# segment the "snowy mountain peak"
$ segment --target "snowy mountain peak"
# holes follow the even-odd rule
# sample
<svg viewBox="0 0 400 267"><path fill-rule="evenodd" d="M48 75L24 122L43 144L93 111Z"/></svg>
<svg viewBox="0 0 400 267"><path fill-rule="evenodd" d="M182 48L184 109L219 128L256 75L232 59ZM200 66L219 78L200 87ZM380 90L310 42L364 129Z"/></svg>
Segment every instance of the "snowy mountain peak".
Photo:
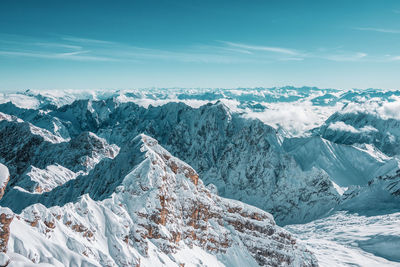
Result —
<svg viewBox="0 0 400 267"><path fill-rule="evenodd" d="M319 90L315 88L284 87L269 90L261 88L249 90L177 90L167 93L161 90L85 92L28 92L21 94L0 95L0 160L9 170L9 183L2 187L0 205L11 208L9 255L12 264L21 261L47 263L54 265L121 266L180 266L310 266L317 264L313 255L279 225L313 222L323 223L325 217L334 219L336 212L392 212L398 210L398 184L399 154L396 141L400 135L395 107L399 92ZM326 257L314 249L315 254L326 262ZM370 107L363 111L359 104ZM317 242L301 236L308 242Z"/></svg>
<svg viewBox="0 0 400 267"><path fill-rule="evenodd" d="M131 266L137 264L148 266L197 266L260 266L316 266L317 263L313 255L300 244L287 232L276 225L271 215L264 211L237 201L225 199L213 194L204 186L197 173L186 163L173 156L154 139L142 133L131 140L128 147L123 147L116 158L100 162L87 177L82 176L46 193L34 196L35 201L45 204L28 205L11 223L9 247L10 253L17 253L35 262L50 262L56 265L70 265L72 259L82 264L97 266ZM115 174L112 166L124 162L126 167L120 166L127 173L107 198L95 199L107 184L114 183L112 179ZM62 203L65 199L62 192L72 192L68 188L83 188L83 193L75 201L56 206L50 203ZM26 232L30 232L34 242L21 242ZM103 172L103 176L98 176L98 170Z"/></svg>

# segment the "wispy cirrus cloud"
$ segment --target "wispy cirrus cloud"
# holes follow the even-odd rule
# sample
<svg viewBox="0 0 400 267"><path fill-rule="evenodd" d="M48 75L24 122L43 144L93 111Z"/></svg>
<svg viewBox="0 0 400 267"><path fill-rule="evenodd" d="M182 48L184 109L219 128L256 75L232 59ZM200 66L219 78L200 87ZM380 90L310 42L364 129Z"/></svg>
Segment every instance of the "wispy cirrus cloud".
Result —
<svg viewBox="0 0 400 267"><path fill-rule="evenodd" d="M38 42L36 43L32 43L32 45L34 45L47 48L62 48L72 50L78 50L82 49L82 46L75 45L69 44L58 43L46 42Z"/></svg>
<svg viewBox="0 0 400 267"><path fill-rule="evenodd" d="M115 61L115 59L106 57L89 55L84 54L89 52L87 51L81 51L61 53L48 53L44 52L26 51L14 51L0 50L0 56L17 57L29 57L33 58L54 59L62 59L80 61Z"/></svg>
<svg viewBox="0 0 400 267"><path fill-rule="evenodd" d="M176 51L139 47L127 44L117 42L69 36L57 36L57 40L48 41L21 36L13 36L7 41L0 40L0 56L17 57L23 57L85 61L126 61L133 62L149 60L177 61L182 62L213 63L226 63L250 61L254 60L239 56L233 56L233 54L238 52L243 53L247 52L232 48L232 54L221 53L212 49L207 50L190 47Z"/></svg>
<svg viewBox="0 0 400 267"><path fill-rule="evenodd" d="M367 57L368 55L368 54L361 52L357 52L355 53L345 53L333 54L321 55L320 57L328 60L341 62L346 61L358 61Z"/></svg>
<svg viewBox="0 0 400 267"><path fill-rule="evenodd" d="M117 44L114 42L108 41L95 39L85 38L76 37L72 36L62 36L61 39L65 41L68 41L76 43L87 44L93 44L106 45Z"/></svg>
<svg viewBox="0 0 400 267"><path fill-rule="evenodd" d="M27 38L23 36L15 36L9 39L6 38L0 39L0 56L5 57L24 57L80 61L114 61L125 62L166 61L197 63L219 63L223 64L236 63L262 63L300 61L316 59L329 61L344 62L370 61L383 62L395 61L400 60L398 56L384 56L370 55L361 51L346 51L343 47L327 48L312 50L309 51L278 46L258 45L228 41L216 41L211 45L197 45L187 46L178 50L169 50L140 47L128 44L118 42L69 36L58 36L52 39L47 39Z"/></svg>
<svg viewBox="0 0 400 267"><path fill-rule="evenodd" d="M382 28L366 27L355 27L352 29L362 31L368 31L384 33L390 33L399 34L400 32L400 30L394 29Z"/></svg>
<svg viewBox="0 0 400 267"><path fill-rule="evenodd" d="M303 51L295 49L280 47L263 46L247 44L230 42L224 41L220 42L225 45L224 49L236 48L239 49L244 49L244 51L249 51L249 53L254 54L260 55L260 53L266 53L274 55L276 60L281 61L302 61L308 59L318 59L341 62L358 61L363 60L369 55L363 52L352 52L344 51L336 49L325 49L313 51Z"/></svg>
<svg viewBox="0 0 400 267"><path fill-rule="evenodd" d="M248 52L253 51L257 51L270 52L283 54L292 55L297 55L300 53L296 51L297 50L280 47L263 46L257 45L252 45L240 43L230 42L226 41L222 41L223 44L227 45L228 48L236 48L243 49Z"/></svg>
<svg viewBox="0 0 400 267"><path fill-rule="evenodd" d="M313 51L305 51L283 47L277 47L254 45L249 44L239 43L224 41L219 41L224 45L223 49L229 49L233 48L238 49L242 49L253 55L262 56L258 58L261 60L263 59L263 54L266 53L270 54L274 58L279 61L303 61L307 59L319 59L340 62L345 62L365 60L368 56L368 54L363 52L354 52L346 51L335 49L326 49L326 48Z"/></svg>

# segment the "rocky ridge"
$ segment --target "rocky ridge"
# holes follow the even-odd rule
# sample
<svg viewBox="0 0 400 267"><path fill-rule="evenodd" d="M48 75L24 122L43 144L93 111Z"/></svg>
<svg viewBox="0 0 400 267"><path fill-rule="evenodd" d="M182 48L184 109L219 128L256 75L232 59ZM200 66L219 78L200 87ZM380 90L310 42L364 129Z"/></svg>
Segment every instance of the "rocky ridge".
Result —
<svg viewBox="0 0 400 267"><path fill-rule="evenodd" d="M286 231L276 225L272 216L264 211L240 202L219 197L206 188L195 170L185 163L174 157L159 145L157 141L145 135L139 135L130 142L131 146L124 148L114 160L124 157L125 161L129 161L127 156L139 158L129 162L134 164L108 198L101 200L94 200L89 195L102 195L95 186L96 194L83 194L75 203L69 202L61 206L52 206L48 208L41 204L30 205L14 218L10 226L11 233L8 247L12 257L18 254L36 263L50 263L56 266L62 266L74 264L89 266L153 266L157 265L174 266L189 266L193 265L210 266L224 265L233 266L317 266L315 258ZM65 184L80 184L84 179L77 178ZM52 191L36 196L45 201ZM29 231L31 240L25 238ZM52 197L59 196L56 190ZM98 164L93 171L100 168ZM108 173L102 176L107 179ZM186 255L191 255L189 260Z"/></svg>

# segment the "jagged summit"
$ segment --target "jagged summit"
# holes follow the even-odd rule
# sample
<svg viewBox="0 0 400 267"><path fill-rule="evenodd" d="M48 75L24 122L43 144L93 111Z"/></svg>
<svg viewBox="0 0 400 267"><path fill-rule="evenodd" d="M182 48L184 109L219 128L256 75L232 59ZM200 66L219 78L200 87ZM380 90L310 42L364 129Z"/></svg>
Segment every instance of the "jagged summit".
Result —
<svg viewBox="0 0 400 267"><path fill-rule="evenodd" d="M368 160L356 165L354 178L349 182L366 183L369 178L362 177L362 168L366 170L380 168L384 171L396 167L397 160L387 164L392 159L379 160L375 157L369 156L366 150L361 151L338 144L333 152L322 142L316 145L312 142L305 141L311 149L317 149L309 155L320 156L308 163L298 159L305 150L287 149L280 132L258 120L246 118L227 107L223 102L211 103L195 108L183 103L168 103L164 105L144 107L132 102L118 102L114 97L106 100L80 100L52 111L44 113L39 112L34 117L23 116L33 124L42 125L55 136L68 136L65 151L76 150L73 155L80 155L79 164L46 161L46 164L31 163L36 169L28 170L29 165L23 168L20 173L46 174L47 165L62 165L77 175L72 175L66 170L60 170L63 174L50 187L64 182L78 176L77 172L82 171L87 173L99 160L94 160L92 165L90 158L94 151L102 157L114 157L108 148L109 144L115 144L120 147L128 146L132 139L139 134L144 133L157 139L162 145L195 168L207 185L211 183L215 185L222 196L239 200L258 207L273 213L279 224L297 223L311 220L322 215L335 206L342 190L337 188L334 183L347 187L347 183L341 183L345 169L343 162L355 154ZM84 137L89 131L107 141L99 153L90 140ZM345 155L332 166L327 162L339 155ZM32 185L20 187L32 192ZM42 176L32 180L44 181ZM58 122L57 130L51 126ZM319 153L325 149L326 154ZM9 166L12 171L14 163ZM21 112L10 110L16 114Z"/></svg>
<svg viewBox="0 0 400 267"><path fill-rule="evenodd" d="M21 191L19 190L35 193L40 193L45 192L65 183L81 174L88 173L99 162L104 158L113 158L118 154L119 148L114 145L109 145L104 139L97 137L94 133L82 132L76 138L65 140L58 137L46 130L33 125L18 118L14 118L3 116L4 119L0 121L0 135L2 142L0 142L0 154L3 162L9 166L11 177L9 184L10 191L14 190Z"/></svg>
<svg viewBox="0 0 400 267"><path fill-rule="evenodd" d="M307 138L297 138L285 139L283 146L288 153L292 154L303 170L308 170L313 167L317 167L322 169L328 173L331 180L336 184L342 187L347 187L353 185L364 185L374 178L383 174L387 174L395 171L399 169L399 164L398 160L390 158L377 151L374 151L372 147L368 145L363 147L358 147L338 144L327 140L319 136L315 136Z"/></svg>
<svg viewBox="0 0 400 267"><path fill-rule="evenodd" d="M336 143L349 145L366 143L376 146L381 151L387 155L392 156L400 154L400 147L399 143L400 137L400 120L392 117L381 117L377 112L358 110L357 111L347 112L337 112L330 116L324 125L314 130L314 134L320 135L327 139ZM397 113L395 110L391 113Z"/></svg>
<svg viewBox="0 0 400 267"><path fill-rule="evenodd" d="M20 215L14 218L10 226L9 252L17 253L36 262L50 262L56 265L70 265L72 259L79 264L86 264L90 266L131 266L137 264L145 266L178 266L184 264L188 266L200 264L204 266L260 266L317 266L315 258L287 232L277 227L271 215L261 210L239 202L222 198L210 192L203 184L195 170L160 146L156 140L141 133L130 141L130 148L122 148L116 159L102 160L87 177L78 178L67 183L73 185L75 191L54 189L39 196L46 200L56 198L66 200L61 192L80 192L76 187L86 188L74 202L67 202L60 206L35 204L27 206ZM96 175L97 184L90 182L81 184L97 174L96 170L102 165L112 167L114 160L118 165L125 161L125 166L120 166L126 173L114 174L115 169L111 169L100 176ZM107 198L97 199L100 184L109 186L115 182L113 177L122 177ZM34 242L24 242L26 232L30 232ZM37 198L35 203L42 202Z"/></svg>
<svg viewBox="0 0 400 267"><path fill-rule="evenodd" d="M269 90L258 88L251 91L236 90L208 91L177 91L173 94L157 91L145 92L60 92L20 95L0 95L0 151L0 162L8 167L10 176L0 205L12 208L15 216L4 215L11 223L10 251L18 257L26 257L37 262L52 262L56 265L69 265L74 260L77 265L130 266L140 261L140 265L204 265L213 266L292 265L315 265L314 257L275 224L310 223L288 227L306 233L302 226L312 228L316 218L321 226L326 217L330 228L330 220L345 219L340 214L349 213L354 220L363 212L398 212L397 173L400 165L395 143L398 136L397 92L349 91L286 88ZM315 254L325 262L327 254L319 253L318 241L299 235L310 244ZM330 240L324 247L349 240L349 236ZM365 240L363 248L356 248L357 253L364 253L364 247L370 248ZM336 233L344 237L346 229L341 232L339 221ZM26 236L32 236L33 244L26 242ZM341 257L357 257L341 253ZM293 137L294 133L303 133L298 137Z"/></svg>

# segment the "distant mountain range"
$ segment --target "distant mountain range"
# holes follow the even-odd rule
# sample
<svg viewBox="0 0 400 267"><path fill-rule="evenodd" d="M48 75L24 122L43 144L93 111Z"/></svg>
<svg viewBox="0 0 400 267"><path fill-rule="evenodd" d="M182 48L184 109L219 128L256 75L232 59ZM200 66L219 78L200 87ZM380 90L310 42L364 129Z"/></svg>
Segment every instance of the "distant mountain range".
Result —
<svg viewBox="0 0 400 267"><path fill-rule="evenodd" d="M355 215L334 217L342 220L356 216L379 216L397 214L400 208L400 91L372 90L347 90L284 87L268 89L166 89L111 91L28 91L0 95L0 160L4 177L3 196L0 202L5 221L11 220L4 229L2 260L17 264L31 262L61 266L307 266L344 264L346 256L339 256L334 262L318 250L314 240L298 241L294 236L304 239L305 225L331 223L331 217L348 212ZM365 260L383 264L400 264L400 258L382 253L364 243L350 256L356 264L358 255L373 254ZM396 230L387 238L371 240L394 251L393 238L400 238L398 220L394 218L391 223Z"/></svg>

